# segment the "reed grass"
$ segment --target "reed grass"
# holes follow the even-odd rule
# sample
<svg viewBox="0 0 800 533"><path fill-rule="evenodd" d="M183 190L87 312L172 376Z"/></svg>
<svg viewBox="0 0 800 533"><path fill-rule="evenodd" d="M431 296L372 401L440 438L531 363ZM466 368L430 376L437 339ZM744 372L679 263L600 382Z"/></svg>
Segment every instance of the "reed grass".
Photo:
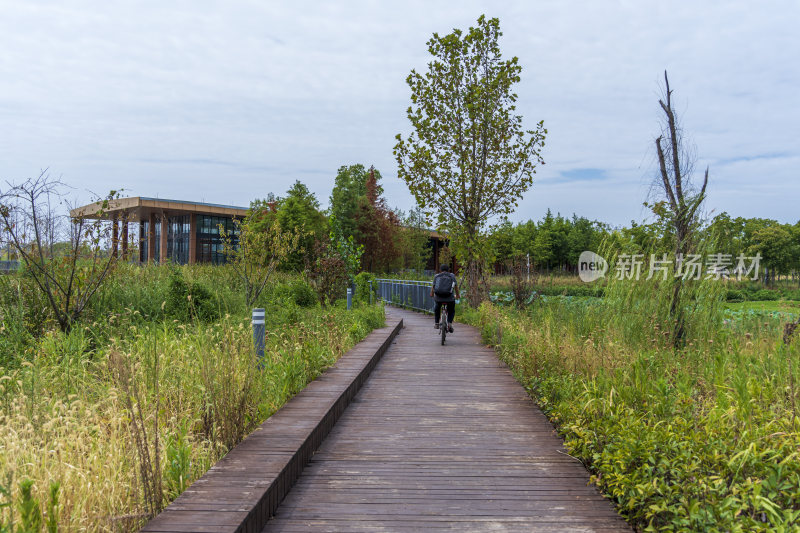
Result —
<svg viewBox="0 0 800 533"><path fill-rule="evenodd" d="M222 318L212 322L172 320L166 313L167 268L128 268L118 272L81 325L66 334L50 327L42 336L16 344L16 350L0 361L0 530L14 519L18 530L22 525L20 511L26 489L41 516L40 527L56 525L63 531L134 531L211 466L232 447L370 331L384 324L383 307L360 305L348 313L342 304L325 309L317 305L299 306L292 298L292 291L277 290L279 285L297 281L297 276L282 276L260 303L268 310L265 360L256 361L248 313L234 283L224 268L182 267L182 275L213 290ZM3 324L11 324L16 317L2 314ZM57 482L57 500L52 506L52 487Z"/></svg>

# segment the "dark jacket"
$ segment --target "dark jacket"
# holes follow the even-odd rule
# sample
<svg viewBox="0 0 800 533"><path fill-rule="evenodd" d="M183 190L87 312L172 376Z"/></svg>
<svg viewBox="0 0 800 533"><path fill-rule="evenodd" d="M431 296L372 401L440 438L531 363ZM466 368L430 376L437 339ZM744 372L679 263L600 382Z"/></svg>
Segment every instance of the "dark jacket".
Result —
<svg viewBox="0 0 800 533"><path fill-rule="evenodd" d="M440 276L448 276L452 278L453 284L453 291L450 297L440 297L434 293L434 300L437 302L455 302L455 290L457 283L456 277L453 273L449 272L441 272L434 277L433 286L435 287L436 283L436 279Z"/></svg>

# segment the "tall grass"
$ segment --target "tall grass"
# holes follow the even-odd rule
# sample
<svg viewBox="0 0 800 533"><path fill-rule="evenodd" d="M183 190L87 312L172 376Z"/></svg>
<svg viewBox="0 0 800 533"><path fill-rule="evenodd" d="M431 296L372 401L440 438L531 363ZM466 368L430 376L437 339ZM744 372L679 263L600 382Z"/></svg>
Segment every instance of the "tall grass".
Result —
<svg viewBox="0 0 800 533"><path fill-rule="evenodd" d="M375 327L385 323L381 306L360 306L348 313L342 304L326 310L302 297L304 283L295 276L280 278L260 303L268 309L266 353L264 361L255 361L248 313L233 281L223 268L183 267L182 275L212 290L221 319L209 321L172 319L168 314L169 270L164 268L132 268L122 271L103 292L83 324L66 334L51 328L31 342L15 344L17 350L0 361L0 487L10 490L11 506L5 507L0 489L0 528L14 517L20 528L19 508L24 498L22 481L31 480L30 501L36 504L43 525L56 523L64 531L136 530L155 511L176 496L253 429ZM57 505L51 505L51 483L58 483ZM10 324L15 317L3 315L4 324Z"/></svg>
<svg viewBox="0 0 800 533"><path fill-rule="evenodd" d="M590 468L594 480L633 525L642 530L789 531L800 526L800 464L797 460L800 443L796 380L800 369L798 343L788 348L781 343L781 319L767 316L745 321L727 318L722 309L722 289L711 281L690 288L685 303L689 318L685 348L674 350L671 345L665 288L653 281L609 283L604 299L581 300L549 298L522 311L485 304L478 310L464 310L463 318L482 329L485 340L493 345L564 436L568 450Z"/></svg>

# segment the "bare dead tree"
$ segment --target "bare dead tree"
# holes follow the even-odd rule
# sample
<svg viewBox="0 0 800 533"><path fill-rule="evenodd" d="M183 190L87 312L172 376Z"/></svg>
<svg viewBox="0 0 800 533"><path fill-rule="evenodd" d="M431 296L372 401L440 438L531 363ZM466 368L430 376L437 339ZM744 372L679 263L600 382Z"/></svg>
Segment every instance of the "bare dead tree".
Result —
<svg viewBox="0 0 800 533"><path fill-rule="evenodd" d="M520 255L511 258L511 273L512 271L511 286L512 292L514 296L514 303L517 308L521 309L525 307L533 294L533 289L534 285L527 274L526 263L524 256Z"/></svg>
<svg viewBox="0 0 800 533"><path fill-rule="evenodd" d="M660 200L675 231L675 249L676 259L675 268L679 270L682 259L692 252L695 244L694 239L699 222L699 209L705 198L709 172L707 167L699 189L693 179L695 160L694 153L685 146L678 118L673 106L667 73L665 70L665 96L658 101L665 115L661 125L661 134L655 139L660 175L656 182L656 188L659 192ZM681 304L681 296L683 284L682 276L676 274L673 278L673 287L670 305L670 318L674 325L673 334L673 344L677 347L682 343L685 332L685 318Z"/></svg>
<svg viewBox="0 0 800 533"><path fill-rule="evenodd" d="M103 218L111 200L117 197L116 191L97 203L99 209L91 216L72 219L65 212L65 184L58 179L50 177L46 170L20 184L7 183L9 189L0 192L0 230L11 245L24 265L25 272L46 298L51 311L61 330L67 332L84 311L117 262L117 255L108 249L112 243L110 223Z"/></svg>

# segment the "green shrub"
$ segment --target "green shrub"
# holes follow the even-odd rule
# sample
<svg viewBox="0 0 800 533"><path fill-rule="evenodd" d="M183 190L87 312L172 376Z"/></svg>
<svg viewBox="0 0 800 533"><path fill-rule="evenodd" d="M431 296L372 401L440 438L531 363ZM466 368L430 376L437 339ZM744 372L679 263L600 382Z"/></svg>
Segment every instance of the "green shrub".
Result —
<svg viewBox="0 0 800 533"><path fill-rule="evenodd" d="M313 287L304 279L294 279L287 282L276 283L272 290L268 293L268 299L271 301L279 300L290 301L301 307L310 307L318 304L318 297Z"/></svg>
<svg viewBox="0 0 800 533"><path fill-rule="evenodd" d="M746 300L747 296L744 291L740 290L733 289L729 289L726 294L726 301L733 302L741 302Z"/></svg>
<svg viewBox="0 0 800 533"><path fill-rule="evenodd" d="M787 300L800 301L800 289L796 290L787 290L784 295L784 298Z"/></svg>
<svg viewBox="0 0 800 533"><path fill-rule="evenodd" d="M776 291L766 289L762 289L752 294L750 299L754 301L775 301L780 299L780 293Z"/></svg>
<svg viewBox="0 0 800 533"><path fill-rule="evenodd" d="M370 281L373 294L373 302L377 302L377 291L378 287L376 275L366 272L360 272L355 278L355 296L356 300L367 303L370 301L369 295L370 293Z"/></svg>
<svg viewBox="0 0 800 533"><path fill-rule="evenodd" d="M752 328L741 318L728 319L724 325L698 316L699 326L688 328L688 347L678 350L655 337L662 330L657 315L647 316L648 294L643 291L615 304L613 287L608 298L589 307L568 304L566 298L552 299L521 311L485 304L478 310L465 308L461 319L481 328L484 340L494 348L564 437L567 451L588 466L596 483L637 531L797 531L800 524L800 469L796 460L798 447L796 389L800 346L787 347L775 343L783 329L780 320L760 316ZM633 313L653 321L636 322L636 330L627 327ZM700 291L694 300L707 307L712 304ZM714 297L719 286L710 285L706 288Z"/></svg>
<svg viewBox="0 0 800 533"><path fill-rule="evenodd" d="M220 310L218 302L212 293L201 283L194 281L190 283L186 281L180 269L172 267L165 308L168 317L183 322L187 322L194 319L204 322L209 322L220 318Z"/></svg>

